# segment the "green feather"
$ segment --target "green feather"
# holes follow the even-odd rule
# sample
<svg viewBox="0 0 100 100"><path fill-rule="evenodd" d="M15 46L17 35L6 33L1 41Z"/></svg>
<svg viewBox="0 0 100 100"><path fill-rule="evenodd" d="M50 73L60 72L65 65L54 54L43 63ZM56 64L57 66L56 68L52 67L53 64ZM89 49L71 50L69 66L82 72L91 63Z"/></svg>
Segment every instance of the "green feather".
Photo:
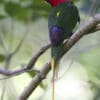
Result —
<svg viewBox="0 0 100 100"><path fill-rule="evenodd" d="M76 6L75 6L71 3L63 3L57 6L58 7L53 8L50 14L48 20L49 18L48 22L48 26L50 30L53 26L57 26L60 27L64 29L65 37L65 39L69 37L72 32L73 29L77 23L79 19L79 14L77 9Z"/></svg>
<svg viewBox="0 0 100 100"><path fill-rule="evenodd" d="M52 70L54 70L56 75L56 79L58 77L58 73L60 61L61 55L62 57L63 48L63 44L61 44L57 46L52 46L51 51L51 64Z"/></svg>

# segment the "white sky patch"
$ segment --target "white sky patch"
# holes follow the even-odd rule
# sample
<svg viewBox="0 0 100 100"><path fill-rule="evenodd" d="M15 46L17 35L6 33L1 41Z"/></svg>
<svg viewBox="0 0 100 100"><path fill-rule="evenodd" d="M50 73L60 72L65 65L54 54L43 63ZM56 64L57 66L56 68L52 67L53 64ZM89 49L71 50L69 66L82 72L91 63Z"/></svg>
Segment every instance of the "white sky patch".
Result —
<svg viewBox="0 0 100 100"><path fill-rule="evenodd" d="M81 81L77 79L78 78L74 75L69 75L66 79L64 78L57 82L56 85L55 91L57 96L56 95L57 99L58 100L59 99L60 100L60 98L63 98L63 100L67 100L65 99L72 100L88 100L86 99L87 97L88 92L87 94L85 93L89 91L87 91L88 89L87 90L88 86L85 86L84 82Z"/></svg>
<svg viewBox="0 0 100 100"><path fill-rule="evenodd" d="M71 68L72 69L70 69L65 73L63 77L55 82L55 100L92 100L93 96L93 93L91 89L90 88L89 84L87 83L88 79L87 74L84 68L79 64L75 62L74 62ZM52 86L53 85L49 83L50 85L47 90L46 93L46 94L43 99L44 100L51 100ZM66 67L64 67L61 69L60 70L59 74L63 73L65 71L67 66L69 65L69 62L66 62L66 64L62 64L66 66Z"/></svg>

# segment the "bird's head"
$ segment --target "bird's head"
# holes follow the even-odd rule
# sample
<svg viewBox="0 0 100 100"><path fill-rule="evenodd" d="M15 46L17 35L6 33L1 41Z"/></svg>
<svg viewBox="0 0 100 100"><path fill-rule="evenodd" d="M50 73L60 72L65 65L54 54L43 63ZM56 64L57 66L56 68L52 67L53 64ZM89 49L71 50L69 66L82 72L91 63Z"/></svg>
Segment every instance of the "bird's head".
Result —
<svg viewBox="0 0 100 100"><path fill-rule="evenodd" d="M66 2L71 2L71 0L44 0L49 3L50 3L51 6L54 7L58 5L59 4Z"/></svg>

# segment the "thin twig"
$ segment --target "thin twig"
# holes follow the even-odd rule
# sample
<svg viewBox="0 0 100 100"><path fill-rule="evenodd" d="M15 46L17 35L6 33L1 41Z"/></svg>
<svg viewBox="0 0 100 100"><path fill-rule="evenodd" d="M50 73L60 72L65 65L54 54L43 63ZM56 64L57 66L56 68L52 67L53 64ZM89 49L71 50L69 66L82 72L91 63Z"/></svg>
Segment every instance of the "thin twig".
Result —
<svg viewBox="0 0 100 100"><path fill-rule="evenodd" d="M49 44L47 45L46 45L43 47L34 55L33 56L29 61L29 62L26 67L28 69L32 69L34 66L39 57L48 49L50 48L50 44Z"/></svg>
<svg viewBox="0 0 100 100"><path fill-rule="evenodd" d="M22 38L19 43L15 49L11 54L11 56L14 56L20 49L22 45L28 34L30 27L30 23L28 21L28 24L26 28L27 28Z"/></svg>
<svg viewBox="0 0 100 100"><path fill-rule="evenodd" d="M88 13L90 17L92 15L93 17L94 13L95 15L96 9L99 5L99 0L92 0L92 4Z"/></svg>
<svg viewBox="0 0 100 100"><path fill-rule="evenodd" d="M5 52L8 52L8 48L3 35L3 29L1 34L0 32L0 43L2 47Z"/></svg>
<svg viewBox="0 0 100 100"><path fill-rule="evenodd" d="M39 84L44 78L45 80L46 75L47 75L51 68L50 66L50 62L48 63L46 63L41 70L41 72L36 75L28 85L29 86L25 87L23 91L18 98L18 100L27 100L27 99L33 91Z"/></svg>
<svg viewBox="0 0 100 100"><path fill-rule="evenodd" d="M4 100L4 96L6 87L5 83L6 85L6 81L4 81L2 85L3 85L2 88L3 86L2 91L2 93L0 99L0 100Z"/></svg>
<svg viewBox="0 0 100 100"><path fill-rule="evenodd" d="M27 72L31 70L34 70L33 67L40 56L49 48L50 48L50 44L49 44L47 45L46 45L43 47L34 55L32 57L29 61L27 65L23 68L19 69L13 71L4 69L0 69L0 74L4 75L5 77L4 78L0 78L0 80L2 80L10 78L14 76L19 75L25 72ZM35 71L36 71L36 70L35 69Z"/></svg>

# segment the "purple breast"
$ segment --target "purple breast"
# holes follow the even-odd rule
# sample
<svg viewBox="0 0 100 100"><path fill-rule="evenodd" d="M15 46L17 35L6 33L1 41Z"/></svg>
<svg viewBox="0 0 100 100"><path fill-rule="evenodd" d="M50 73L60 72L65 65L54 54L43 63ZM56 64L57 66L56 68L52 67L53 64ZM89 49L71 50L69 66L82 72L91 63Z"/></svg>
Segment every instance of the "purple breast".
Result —
<svg viewBox="0 0 100 100"><path fill-rule="evenodd" d="M52 45L58 45L63 42L64 38L64 30L62 28L55 26L52 28L51 29L49 33L51 44Z"/></svg>

